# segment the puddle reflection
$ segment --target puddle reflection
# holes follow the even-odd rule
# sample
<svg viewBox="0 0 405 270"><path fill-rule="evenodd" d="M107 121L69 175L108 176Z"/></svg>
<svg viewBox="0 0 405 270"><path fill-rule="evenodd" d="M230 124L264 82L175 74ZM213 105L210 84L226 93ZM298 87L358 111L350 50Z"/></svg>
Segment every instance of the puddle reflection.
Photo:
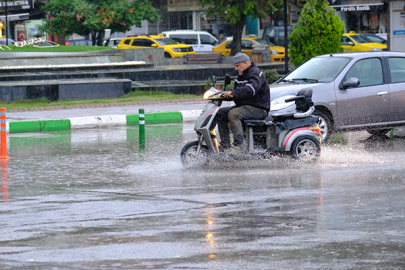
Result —
<svg viewBox="0 0 405 270"><path fill-rule="evenodd" d="M264 269L268 266L269 254L279 255L279 261L291 262L291 258L304 254L327 263L336 258L330 255L332 251L339 256L356 240L361 251L369 244L369 235L383 235L377 244L387 242L390 234L401 232L404 219L402 208L404 175L402 153L399 147L405 140L394 138L394 146L385 138L378 142L376 151L371 151L377 142L369 137L350 137L348 143L340 145L325 144L319 164L301 164L285 159L277 159L225 164L210 164L208 168L183 169L179 155L182 145L196 137L194 133L183 134L182 125L147 127L146 149L139 151L137 127L131 127L97 130L68 131L37 134L11 134L8 166L2 167L1 191L4 204L0 204L0 213L4 213L0 234L9 237L4 244L11 248L22 248L17 251L0 251L0 258L15 263L34 257L40 268L51 259L54 267L60 267L59 260L81 269L87 263L94 264L94 268L102 268L111 261L132 263L136 261L153 268L206 268L204 263L211 262L219 269L229 269L246 258L263 261ZM333 247L334 243L342 243L339 249ZM404 246L401 241L395 247ZM324 254L328 247L331 252ZM392 147L394 151L385 149ZM162 267L162 259L166 265Z"/></svg>
<svg viewBox="0 0 405 270"><path fill-rule="evenodd" d="M9 179L8 170L8 159L6 160L1 160L0 158L1 172L1 192L2 194L3 202L7 202L9 201L8 188L8 177Z"/></svg>

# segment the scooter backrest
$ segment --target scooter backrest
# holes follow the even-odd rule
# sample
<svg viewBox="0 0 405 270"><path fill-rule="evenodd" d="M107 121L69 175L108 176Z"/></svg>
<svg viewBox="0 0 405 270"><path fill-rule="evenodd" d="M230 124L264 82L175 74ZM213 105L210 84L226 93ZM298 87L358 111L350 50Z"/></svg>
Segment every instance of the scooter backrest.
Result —
<svg viewBox="0 0 405 270"><path fill-rule="evenodd" d="M310 88L306 88L301 90L297 93L297 97L295 99L296 111L299 112L305 112L309 110L314 104L312 101L312 96L313 90Z"/></svg>

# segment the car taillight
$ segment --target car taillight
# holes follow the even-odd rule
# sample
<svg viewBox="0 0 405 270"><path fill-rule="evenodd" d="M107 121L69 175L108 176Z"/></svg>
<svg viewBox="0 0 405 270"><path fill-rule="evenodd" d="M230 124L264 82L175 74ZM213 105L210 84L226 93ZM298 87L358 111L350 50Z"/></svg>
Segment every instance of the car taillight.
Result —
<svg viewBox="0 0 405 270"><path fill-rule="evenodd" d="M321 131L318 125L317 124L309 127L307 128L313 131L317 132L321 134Z"/></svg>

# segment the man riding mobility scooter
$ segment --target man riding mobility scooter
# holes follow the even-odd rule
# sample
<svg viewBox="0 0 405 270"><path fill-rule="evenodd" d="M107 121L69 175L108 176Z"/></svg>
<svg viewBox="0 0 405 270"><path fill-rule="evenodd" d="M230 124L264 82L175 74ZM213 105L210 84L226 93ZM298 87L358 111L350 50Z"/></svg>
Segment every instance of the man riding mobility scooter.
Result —
<svg viewBox="0 0 405 270"><path fill-rule="evenodd" d="M194 127L197 134L197 140L187 143L183 148L180 155L182 164L186 166L202 165L206 164L211 160L219 160L264 158L267 159L274 155L281 156L287 154L298 160L305 161L316 161L320 154L321 146L321 132L319 127L316 123L319 117L311 115L315 109L312 100L312 89L308 88L300 90L295 96L286 100L286 102L291 102L295 100L296 110L288 113L280 114L272 114L272 121L258 120L244 120L245 134L247 146L247 150L240 153L234 154L219 152L218 145L215 133L215 128L210 130L211 124L215 117L222 102L227 98L223 95L226 91L218 91L215 87L215 77L213 77L213 86L204 95L204 99L209 101L203 109ZM230 82L230 78L227 74L223 90Z"/></svg>

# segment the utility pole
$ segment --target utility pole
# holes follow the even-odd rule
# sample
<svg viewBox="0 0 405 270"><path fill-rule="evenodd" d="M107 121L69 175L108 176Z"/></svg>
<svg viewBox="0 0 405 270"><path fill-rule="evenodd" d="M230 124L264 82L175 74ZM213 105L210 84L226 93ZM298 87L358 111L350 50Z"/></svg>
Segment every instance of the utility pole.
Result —
<svg viewBox="0 0 405 270"><path fill-rule="evenodd" d="M8 26L8 3L7 5L8 0L6 0L5 14L6 28L5 26L6 32L5 30L6 34L6 46L8 46L8 29L9 31Z"/></svg>
<svg viewBox="0 0 405 270"><path fill-rule="evenodd" d="M287 0L284 0L284 38L285 56L285 74L289 73L288 72L288 42L287 19Z"/></svg>

